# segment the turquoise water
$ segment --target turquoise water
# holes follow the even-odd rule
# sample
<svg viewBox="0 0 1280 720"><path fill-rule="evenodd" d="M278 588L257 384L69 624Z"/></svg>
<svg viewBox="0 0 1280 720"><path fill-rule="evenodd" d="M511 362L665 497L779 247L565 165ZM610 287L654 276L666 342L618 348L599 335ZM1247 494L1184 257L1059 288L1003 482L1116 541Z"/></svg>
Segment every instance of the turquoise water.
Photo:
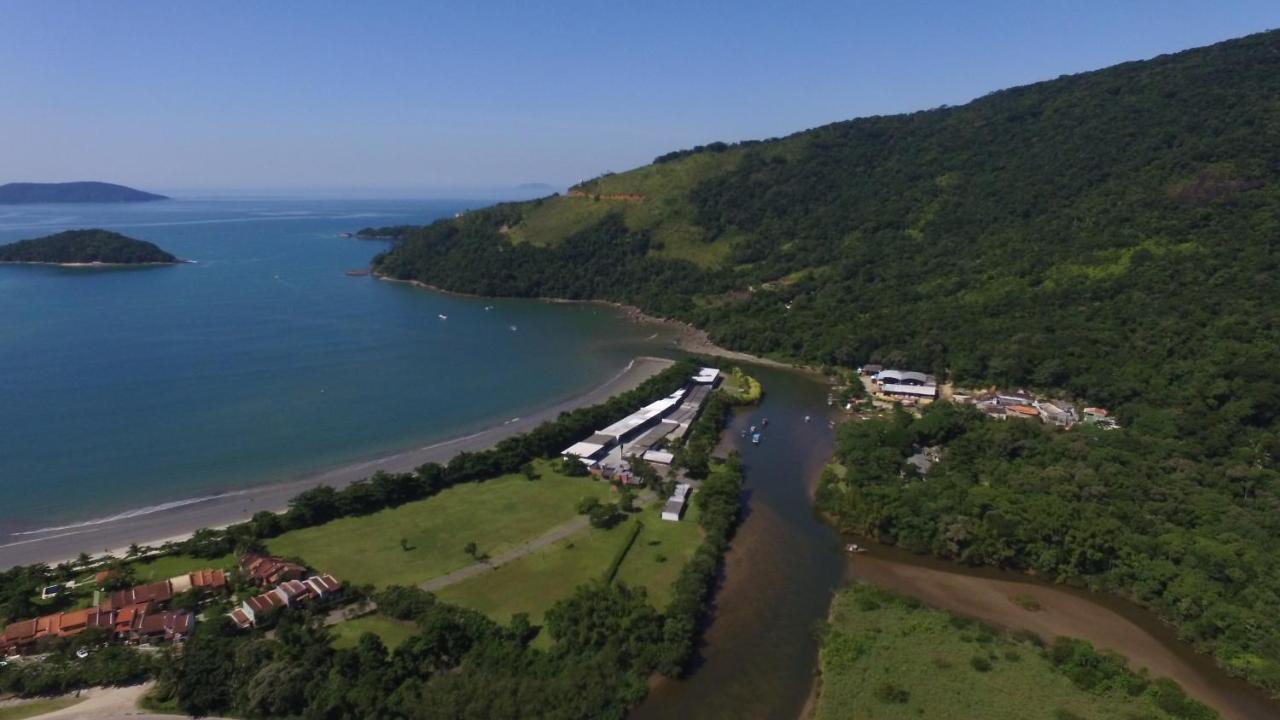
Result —
<svg viewBox="0 0 1280 720"><path fill-rule="evenodd" d="M364 277L346 277L343 271L363 267L385 244L336 236L369 225L427 222L477 203L430 201L204 200L116 206L0 206L0 244L73 227L104 227L149 240L195 265L105 270L0 265L0 532L43 527L300 475L467 432L583 391L615 373L637 352L644 330L599 307L460 298Z"/></svg>

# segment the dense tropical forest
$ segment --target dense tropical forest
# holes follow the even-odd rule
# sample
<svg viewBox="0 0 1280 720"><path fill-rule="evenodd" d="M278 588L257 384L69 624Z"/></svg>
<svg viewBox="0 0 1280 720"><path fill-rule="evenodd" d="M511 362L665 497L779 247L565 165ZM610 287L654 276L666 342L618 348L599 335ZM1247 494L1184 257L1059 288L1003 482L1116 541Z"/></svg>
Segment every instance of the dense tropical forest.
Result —
<svg viewBox="0 0 1280 720"><path fill-rule="evenodd" d="M1116 434L1047 435L1026 427L984 425L966 417L935 481L901 484L894 470L851 477L848 495L827 505L841 521L915 548L971 562L1024 568L1104 587L1154 607L1233 670L1280 693L1280 569L1275 565L1280 405L1280 113L1280 32L1268 32L1207 47L990 94L963 106L836 123L775 140L677 151L646 167L585 182L566 195L496 206L399 234L398 244L373 262L379 274L476 294L614 300L694 323L727 347L808 363L848 367L871 361L929 371L967 386L1010 385L1045 389L1113 411L1125 429ZM895 459L902 449L895 439L885 451Z"/></svg>
<svg viewBox="0 0 1280 720"><path fill-rule="evenodd" d="M0 185L0 204L55 203L145 202L169 199L166 196L155 194L116 184L92 181L59 183L9 183Z"/></svg>
<svg viewBox="0 0 1280 720"><path fill-rule="evenodd" d="M66 231L38 238L25 240L0 246L0 262L23 263L54 263L63 264L86 263L127 264L176 263L179 259L150 242L135 239L115 232L99 229L80 229Z"/></svg>

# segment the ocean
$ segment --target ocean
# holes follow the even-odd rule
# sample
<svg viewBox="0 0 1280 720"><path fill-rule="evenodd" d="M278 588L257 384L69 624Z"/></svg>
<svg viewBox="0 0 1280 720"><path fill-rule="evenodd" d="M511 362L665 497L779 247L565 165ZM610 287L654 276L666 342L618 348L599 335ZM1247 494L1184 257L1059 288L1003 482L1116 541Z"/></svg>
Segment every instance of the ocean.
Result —
<svg viewBox="0 0 1280 720"><path fill-rule="evenodd" d="M477 430L573 396L611 377L644 348L651 330L626 321L618 312L601 306L466 298L344 273L364 267L387 243L338 237L363 227L427 222L482 203L475 201L208 199L113 205L0 206L0 244L72 228L103 227L154 243L193 264L129 269L78 269L0 265L0 534L65 525L302 475Z"/></svg>

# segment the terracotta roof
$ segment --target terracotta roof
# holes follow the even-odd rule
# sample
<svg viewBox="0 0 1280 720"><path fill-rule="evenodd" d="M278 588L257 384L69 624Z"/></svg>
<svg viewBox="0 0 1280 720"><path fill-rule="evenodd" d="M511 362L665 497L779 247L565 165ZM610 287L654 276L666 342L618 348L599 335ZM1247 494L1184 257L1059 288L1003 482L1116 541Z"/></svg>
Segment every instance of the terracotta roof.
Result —
<svg viewBox="0 0 1280 720"><path fill-rule="evenodd" d="M200 588L211 588L216 589L226 587L226 580L224 571L219 569L204 569L190 573L190 580L193 587Z"/></svg>
<svg viewBox="0 0 1280 720"><path fill-rule="evenodd" d="M117 609L130 605L151 602L161 603L166 602L172 598L172 586L169 580L138 586L112 593L110 600L110 608Z"/></svg>
<svg viewBox="0 0 1280 720"><path fill-rule="evenodd" d="M1024 415L1033 416L1038 416L1039 412L1036 408L1024 405L1011 405L1006 407L1008 411Z"/></svg>
<svg viewBox="0 0 1280 720"><path fill-rule="evenodd" d="M37 619L33 619L11 623L7 626L3 634L3 638L5 642L12 642L25 640L33 638L37 631Z"/></svg>
<svg viewBox="0 0 1280 720"><path fill-rule="evenodd" d="M241 628L246 628L250 626L252 622L247 614L242 608L237 608L228 614L234 623Z"/></svg>
<svg viewBox="0 0 1280 720"><path fill-rule="evenodd" d="M298 580L289 580L280 584L276 589L287 598L292 599L303 597L310 594L310 588L305 584Z"/></svg>
<svg viewBox="0 0 1280 720"><path fill-rule="evenodd" d="M306 582L317 594L337 592L342 588L341 584L330 574L312 576Z"/></svg>
<svg viewBox="0 0 1280 720"><path fill-rule="evenodd" d="M144 635L177 634L186 634L190 632L193 621L191 613L184 611L162 611L146 615L142 620L138 629L139 633Z"/></svg>

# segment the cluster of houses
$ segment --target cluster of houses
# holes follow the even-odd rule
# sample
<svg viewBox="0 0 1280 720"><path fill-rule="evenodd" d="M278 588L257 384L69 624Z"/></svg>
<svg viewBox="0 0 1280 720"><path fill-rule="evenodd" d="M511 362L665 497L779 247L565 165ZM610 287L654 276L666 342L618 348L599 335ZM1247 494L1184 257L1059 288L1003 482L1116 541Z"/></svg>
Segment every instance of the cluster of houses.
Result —
<svg viewBox="0 0 1280 720"><path fill-rule="evenodd" d="M325 605L341 597L342 585L330 575L322 574L306 577L306 567L279 558L255 553L247 553L239 558L238 563L243 578L261 588L270 588L259 594L246 599L227 616L241 629L249 629L263 623L283 609L295 609L308 605Z"/></svg>
<svg viewBox="0 0 1280 720"><path fill-rule="evenodd" d="M222 570L202 570L162 581L137 586L109 594L104 602L96 592L94 605L84 609L57 613L9 624L0 637L0 654L23 654L37 651L41 640L45 638L70 638L92 629L105 632L110 639L136 644L183 641L192 631L196 619L190 611L169 609L175 595L191 591L204 595L226 593L228 580Z"/></svg>
<svg viewBox="0 0 1280 720"><path fill-rule="evenodd" d="M1115 429L1120 426L1110 417L1105 409L1096 407L1087 407L1079 412L1071 403L1057 399L1041 399L1024 390L988 390L971 394L958 393L952 398L957 402L972 404L989 417L1002 420L1009 419L1038 420L1046 424L1067 429L1081 422L1098 426L1107 429Z"/></svg>
<svg viewBox="0 0 1280 720"><path fill-rule="evenodd" d="M961 391L954 392L949 399L959 403L972 404L989 417L997 419L1028 419L1063 428L1069 428L1079 423L1091 424L1106 429L1118 429L1118 425L1104 408L1086 407L1079 411L1070 403L1062 400L1039 398L1024 390L987 390L973 393ZM938 385L935 377L918 371L886 369L879 365L868 364L858 369L860 374L869 378L875 399L909 405L926 404L939 398Z"/></svg>
<svg viewBox="0 0 1280 720"><path fill-rule="evenodd" d="M632 474L627 457L638 457L657 465L670 465L674 455L662 447L679 441L689 432L711 392L721 381L721 372L715 368L701 368L684 387L668 396L644 406L635 412L565 449L562 454L565 458L582 462L597 477L608 481L629 484L643 482Z"/></svg>

